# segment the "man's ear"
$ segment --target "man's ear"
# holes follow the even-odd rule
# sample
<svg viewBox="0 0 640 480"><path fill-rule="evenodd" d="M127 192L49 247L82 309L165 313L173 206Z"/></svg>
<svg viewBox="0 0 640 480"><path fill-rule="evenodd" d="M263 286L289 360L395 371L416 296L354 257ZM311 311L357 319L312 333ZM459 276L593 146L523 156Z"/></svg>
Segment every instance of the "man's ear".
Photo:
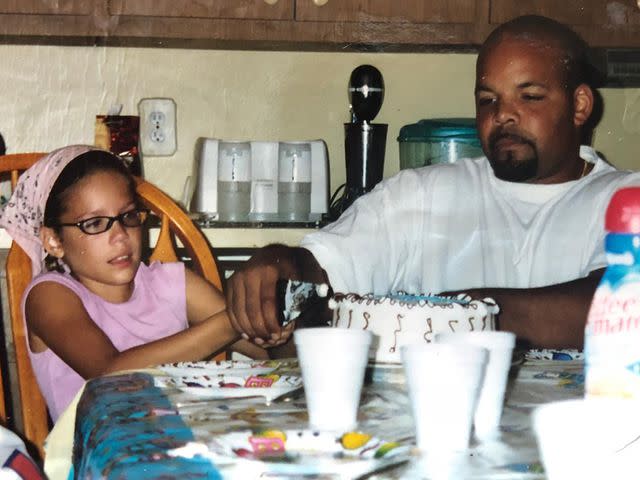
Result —
<svg viewBox="0 0 640 480"><path fill-rule="evenodd" d="M594 107L594 95L592 89L586 84L580 84L574 91L573 99L574 105L574 126L581 126L585 124L591 115Z"/></svg>
<svg viewBox="0 0 640 480"><path fill-rule="evenodd" d="M64 254L64 250L62 246L60 239L53 229L48 227L42 226L40 232L40 239L42 243L43 247L48 254L53 256L57 258L62 258Z"/></svg>

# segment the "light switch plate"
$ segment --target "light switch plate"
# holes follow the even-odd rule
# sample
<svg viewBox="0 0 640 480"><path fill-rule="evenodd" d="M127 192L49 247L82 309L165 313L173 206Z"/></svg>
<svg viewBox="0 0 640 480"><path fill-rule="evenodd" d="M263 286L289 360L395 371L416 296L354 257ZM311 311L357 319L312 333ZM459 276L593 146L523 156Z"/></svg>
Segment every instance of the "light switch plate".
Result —
<svg viewBox="0 0 640 480"><path fill-rule="evenodd" d="M176 130L176 104L172 98L145 98L140 100L138 105L138 109L140 120L140 148L143 155L152 156L166 156L173 155L177 149Z"/></svg>

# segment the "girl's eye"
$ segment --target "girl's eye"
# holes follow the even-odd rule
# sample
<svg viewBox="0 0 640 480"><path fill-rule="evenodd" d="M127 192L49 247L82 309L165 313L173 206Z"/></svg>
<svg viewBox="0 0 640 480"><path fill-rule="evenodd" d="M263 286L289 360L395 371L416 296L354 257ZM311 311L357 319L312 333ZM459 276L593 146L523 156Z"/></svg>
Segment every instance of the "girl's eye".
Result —
<svg viewBox="0 0 640 480"><path fill-rule="evenodd" d="M143 222L143 213L137 209L126 212L122 214L122 220L125 225L130 226L140 226Z"/></svg>
<svg viewBox="0 0 640 480"><path fill-rule="evenodd" d="M82 222L83 229L90 231L99 231L104 228L104 226L108 220L107 218L103 217L95 217L86 220Z"/></svg>

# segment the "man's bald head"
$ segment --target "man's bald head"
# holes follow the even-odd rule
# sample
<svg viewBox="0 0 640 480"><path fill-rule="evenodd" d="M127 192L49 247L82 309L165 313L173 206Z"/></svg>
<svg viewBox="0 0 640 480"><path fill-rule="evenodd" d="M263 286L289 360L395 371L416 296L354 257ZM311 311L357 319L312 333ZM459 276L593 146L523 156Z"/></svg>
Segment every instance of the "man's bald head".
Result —
<svg viewBox="0 0 640 480"><path fill-rule="evenodd" d="M500 25L489 35L481 47L478 59L478 63L482 62L485 56L489 54L494 46L505 40L510 38L528 42L552 49L550 61L559 60L559 70L564 72L567 91L573 91L579 84L586 84L593 88L598 86L600 81L598 73L591 65L588 59L589 48L585 41L574 31L561 23L546 17L535 15L528 15L518 17Z"/></svg>

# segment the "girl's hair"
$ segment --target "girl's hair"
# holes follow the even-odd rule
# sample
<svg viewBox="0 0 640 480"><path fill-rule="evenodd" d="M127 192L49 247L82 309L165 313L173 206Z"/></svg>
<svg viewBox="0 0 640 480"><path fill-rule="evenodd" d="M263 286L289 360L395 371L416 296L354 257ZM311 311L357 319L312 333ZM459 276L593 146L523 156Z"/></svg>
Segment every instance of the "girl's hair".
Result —
<svg viewBox="0 0 640 480"><path fill-rule="evenodd" d="M134 179L122 160L112 153L100 150L91 150L76 157L64 168L56 180L47 199L44 215L43 225L50 228L59 233L61 228L56 225L60 224L60 219L67 209L67 199L73 187L79 182L90 175L100 172L112 172L123 176L127 181L127 187L132 197L137 199ZM62 271L57 258L48 255L45 261L47 269Z"/></svg>

